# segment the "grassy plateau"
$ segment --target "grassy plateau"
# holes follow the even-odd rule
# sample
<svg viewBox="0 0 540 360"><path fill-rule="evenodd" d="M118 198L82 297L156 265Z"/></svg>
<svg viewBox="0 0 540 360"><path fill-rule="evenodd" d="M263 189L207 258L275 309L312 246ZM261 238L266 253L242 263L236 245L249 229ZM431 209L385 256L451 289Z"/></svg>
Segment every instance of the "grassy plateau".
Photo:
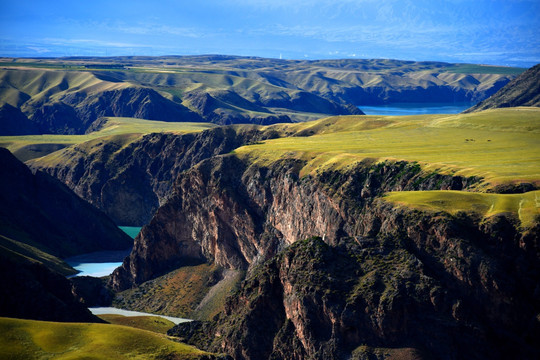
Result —
<svg viewBox="0 0 540 360"><path fill-rule="evenodd" d="M449 115L391 116L355 116L333 117L311 122L288 125L279 125L275 127L293 136L265 141L258 144L241 147L234 151L237 155L256 163L269 164L281 158L301 158L308 161L303 174L311 173L328 167L341 168L367 158L374 158L380 160L402 160L420 163L423 168L449 174L468 176L479 176L483 178L482 188L504 183L530 182L540 186L540 108L514 108L484 111L480 113Z"/></svg>
<svg viewBox="0 0 540 360"><path fill-rule="evenodd" d="M122 139L126 144L137 139L141 136L149 133L156 132L187 133L201 131L217 126L209 123L167 122L140 119L136 118L128 118L108 117L100 130L81 135L58 135L54 134L38 135L14 136L0 136L0 146L8 149L22 161L44 156L63 148L101 138L109 138Z"/></svg>
<svg viewBox="0 0 540 360"><path fill-rule="evenodd" d="M531 225L540 214L540 191L511 195L483 193L488 189L501 184L531 183L540 186L540 108L507 108L468 114L407 116L396 117L388 116L358 116L332 117L313 122L288 125L275 125L274 129L292 136L265 141L258 144L238 148L235 153L240 157L261 165L268 165L282 158L301 158L307 162L300 175L315 174L325 169L338 169L347 167L368 158L380 160L401 160L418 163L425 170L446 174L481 177L483 181L476 187L477 193L449 191L398 192L389 194L385 199L392 202L417 208L450 212L474 211L486 216L507 212L515 214L525 227Z"/></svg>

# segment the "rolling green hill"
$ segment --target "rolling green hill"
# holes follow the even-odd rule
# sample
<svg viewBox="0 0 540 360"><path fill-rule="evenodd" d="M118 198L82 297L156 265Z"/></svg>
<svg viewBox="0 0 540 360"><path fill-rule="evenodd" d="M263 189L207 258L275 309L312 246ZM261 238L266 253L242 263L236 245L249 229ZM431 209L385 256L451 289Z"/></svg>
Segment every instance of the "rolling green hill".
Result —
<svg viewBox="0 0 540 360"><path fill-rule="evenodd" d="M205 355L212 355L187 345L173 341L165 336L152 332L119 325L79 323L60 323L13 319L9 318L0 318L0 357L7 359L80 359L84 358L101 359L169 359L185 360L199 359Z"/></svg>

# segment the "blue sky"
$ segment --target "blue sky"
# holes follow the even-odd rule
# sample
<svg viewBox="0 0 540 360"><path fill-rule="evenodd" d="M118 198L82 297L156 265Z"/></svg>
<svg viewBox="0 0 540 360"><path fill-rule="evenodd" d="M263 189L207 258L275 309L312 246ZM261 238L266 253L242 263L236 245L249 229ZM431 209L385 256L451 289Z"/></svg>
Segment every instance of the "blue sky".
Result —
<svg viewBox="0 0 540 360"><path fill-rule="evenodd" d="M0 0L0 56L60 56L169 55L224 54L294 59L358 58L387 58L411 60L429 60L523 66L528 67L540 62L540 0L414 0L253 0L127 1L123 0L63 1L38 1L34 0L16 1Z"/></svg>

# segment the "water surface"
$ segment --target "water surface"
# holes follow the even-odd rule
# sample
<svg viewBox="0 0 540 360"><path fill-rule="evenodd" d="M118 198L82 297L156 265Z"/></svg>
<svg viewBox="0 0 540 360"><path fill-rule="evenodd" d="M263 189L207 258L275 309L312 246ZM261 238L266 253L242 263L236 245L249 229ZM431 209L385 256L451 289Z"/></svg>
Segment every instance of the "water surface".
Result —
<svg viewBox="0 0 540 360"><path fill-rule="evenodd" d="M119 226L119 228L125 232L127 234L134 239L138 234L140 231L142 227L124 226Z"/></svg>
<svg viewBox="0 0 540 360"><path fill-rule="evenodd" d="M114 270L116 268L122 265L122 260L131 253L131 248L120 251L103 251L84 254L65 259L65 260L70 266L79 271L80 272L74 276L87 276L100 277L110 275ZM140 231L141 227L125 227L121 226L120 229L127 233L130 237L135 238Z"/></svg>
<svg viewBox="0 0 540 360"><path fill-rule="evenodd" d="M367 106L368 105L357 106L367 115L388 115L393 116L414 115L437 114L458 114L474 105L474 103L396 103L387 105Z"/></svg>
<svg viewBox="0 0 540 360"><path fill-rule="evenodd" d="M111 314L121 315L130 317L135 316L148 316L161 317L170 321L176 324L176 325L180 323L193 321L189 319L173 317L153 314L141 312L127 310L110 307L94 307L89 309L94 315Z"/></svg>

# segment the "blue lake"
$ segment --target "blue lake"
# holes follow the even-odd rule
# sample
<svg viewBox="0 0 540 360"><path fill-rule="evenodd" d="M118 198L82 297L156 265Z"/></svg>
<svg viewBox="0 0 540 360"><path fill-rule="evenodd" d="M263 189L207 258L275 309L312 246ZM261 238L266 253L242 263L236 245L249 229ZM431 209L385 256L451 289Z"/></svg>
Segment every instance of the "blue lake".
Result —
<svg viewBox="0 0 540 360"><path fill-rule="evenodd" d="M65 262L80 272L74 276L87 276L100 277L110 275L117 267L121 266L123 259L131 253L131 248L120 251L106 251L84 254L65 259ZM125 232L133 238L139 233L141 227L119 227Z"/></svg>
<svg viewBox="0 0 540 360"><path fill-rule="evenodd" d="M357 106L367 115L386 115L393 116L414 115L437 114L457 114L476 104L473 103L395 103L393 104L370 106L365 105Z"/></svg>

